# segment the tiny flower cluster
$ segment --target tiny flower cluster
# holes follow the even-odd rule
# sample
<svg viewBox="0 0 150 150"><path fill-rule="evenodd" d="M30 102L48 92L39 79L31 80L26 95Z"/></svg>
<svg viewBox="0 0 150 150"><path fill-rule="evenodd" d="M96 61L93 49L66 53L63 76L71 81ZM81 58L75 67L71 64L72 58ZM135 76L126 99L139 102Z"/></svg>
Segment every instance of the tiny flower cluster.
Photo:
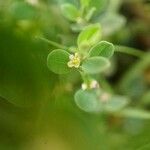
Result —
<svg viewBox="0 0 150 150"><path fill-rule="evenodd" d="M78 53L74 53L76 54L74 55L71 54L69 57L70 61L67 63L68 67L73 68L71 67L79 68L81 62L80 57Z"/></svg>
<svg viewBox="0 0 150 150"><path fill-rule="evenodd" d="M89 85L85 83L82 84L81 87L84 91L85 90L89 88L90 89L100 88L99 87L99 85L97 81L96 80L92 80Z"/></svg>

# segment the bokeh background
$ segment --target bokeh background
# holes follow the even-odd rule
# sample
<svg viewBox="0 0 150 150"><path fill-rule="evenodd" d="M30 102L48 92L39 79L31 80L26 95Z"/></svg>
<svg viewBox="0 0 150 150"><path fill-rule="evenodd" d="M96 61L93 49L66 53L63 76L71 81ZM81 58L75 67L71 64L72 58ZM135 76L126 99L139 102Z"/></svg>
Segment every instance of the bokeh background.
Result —
<svg viewBox="0 0 150 150"><path fill-rule="evenodd" d="M48 70L46 62L47 56L55 47L54 47L38 38L43 37L68 46L74 45L78 34L73 32L69 26L73 25L62 16L60 9L61 4L67 2L72 3L78 6L79 2L76 0L0 0L0 150L150 150L150 120L138 119L140 118L117 117L113 115L101 114L93 114L84 112L77 107L74 101L74 92L80 87L81 81L78 74L73 74L66 76L59 76ZM131 106L140 108L150 111L150 56L149 52L150 48L150 0L93 0L93 5L97 7L97 10L92 21L101 23L103 30L103 39L107 40L117 45L123 45L139 49L142 53L146 53L144 59L138 58L124 54L116 53L112 61L112 67L103 79L103 83L108 91L113 90L117 93L129 96L131 99Z"/></svg>

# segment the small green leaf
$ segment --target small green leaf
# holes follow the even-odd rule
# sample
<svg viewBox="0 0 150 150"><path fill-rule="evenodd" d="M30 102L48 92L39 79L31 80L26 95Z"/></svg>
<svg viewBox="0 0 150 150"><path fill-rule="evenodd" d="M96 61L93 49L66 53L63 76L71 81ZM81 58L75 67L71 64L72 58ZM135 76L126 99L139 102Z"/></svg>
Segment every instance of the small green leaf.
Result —
<svg viewBox="0 0 150 150"><path fill-rule="evenodd" d="M109 61L107 61L109 60L103 57L92 57L87 59L83 62L82 67L82 68L86 73L93 74L99 73L103 71L109 67L110 65Z"/></svg>
<svg viewBox="0 0 150 150"><path fill-rule="evenodd" d="M80 0L81 6L84 7L88 7L91 0Z"/></svg>
<svg viewBox="0 0 150 150"><path fill-rule="evenodd" d="M97 8L93 7L90 9L89 10L86 15L85 18L88 22L92 17L94 13L96 10L96 9Z"/></svg>
<svg viewBox="0 0 150 150"><path fill-rule="evenodd" d="M97 15L101 13L102 11L106 9L107 6L108 8L109 0L91 0L89 5L91 6L89 7L95 7L96 9L96 13Z"/></svg>
<svg viewBox="0 0 150 150"><path fill-rule="evenodd" d="M99 41L101 38L101 28L100 24L93 24L95 25L90 25L84 28L84 29L79 35L77 41L77 43L80 49L83 50L81 49L86 50L84 49L85 45L89 48L98 42L99 42Z"/></svg>
<svg viewBox="0 0 150 150"><path fill-rule="evenodd" d="M148 111L147 111L140 109L128 108L123 110L119 113L121 116L134 118L141 119L150 119L150 112Z"/></svg>
<svg viewBox="0 0 150 150"><path fill-rule="evenodd" d="M91 48L90 52L89 53L90 57L97 56L102 56L108 58L110 58L114 53L114 48L113 44L106 41L102 41L98 43L98 44Z"/></svg>
<svg viewBox="0 0 150 150"><path fill-rule="evenodd" d="M77 19L80 15L80 14L79 10L73 5L68 3L67 4L63 4L61 7L62 13L64 16L65 17L69 20L75 22L73 21L77 21Z"/></svg>
<svg viewBox="0 0 150 150"><path fill-rule="evenodd" d="M122 96L112 96L108 101L105 106L105 110L109 112L119 111L120 110L124 108L128 103L128 99L126 97Z"/></svg>
<svg viewBox="0 0 150 150"><path fill-rule="evenodd" d="M67 64L69 60L69 53L64 50L58 49L53 51L48 55L47 62L48 68L52 71L57 74L65 74L70 72L70 69L67 65Z"/></svg>
<svg viewBox="0 0 150 150"><path fill-rule="evenodd" d="M93 90L80 90L82 89L78 90L75 94L75 101L78 107L83 110L87 112L95 112L99 110L99 104L96 94Z"/></svg>
<svg viewBox="0 0 150 150"><path fill-rule="evenodd" d="M108 35L110 35L118 31L119 30L125 25L126 21L125 17L121 15L114 13L108 13L104 14L101 18L100 22L102 26L103 34L107 36Z"/></svg>

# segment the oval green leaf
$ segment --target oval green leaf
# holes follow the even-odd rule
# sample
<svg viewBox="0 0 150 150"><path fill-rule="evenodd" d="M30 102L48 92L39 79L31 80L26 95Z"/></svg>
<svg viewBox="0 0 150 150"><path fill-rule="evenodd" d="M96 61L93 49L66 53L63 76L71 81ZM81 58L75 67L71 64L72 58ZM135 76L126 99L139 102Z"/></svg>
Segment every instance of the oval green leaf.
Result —
<svg viewBox="0 0 150 150"><path fill-rule="evenodd" d="M112 56L113 56L114 52L114 48L113 44L106 41L102 41L98 43L98 44L91 48L90 52L89 53L90 58L91 57L96 56L100 56L104 57L109 58Z"/></svg>
<svg viewBox="0 0 150 150"><path fill-rule="evenodd" d="M112 34L118 31L119 30L125 25L126 21L125 17L119 14L113 13L108 13L104 14L101 18L100 22L102 26L103 32L103 34L107 36Z"/></svg>
<svg viewBox="0 0 150 150"><path fill-rule="evenodd" d="M101 34L101 28L100 24L92 24L94 25L90 25L84 28L84 30L80 33L78 37L77 42L78 45L81 50L84 49L85 45L87 46L85 47L89 47L89 48L98 42L99 42L99 39L100 41L102 35Z"/></svg>
<svg viewBox="0 0 150 150"><path fill-rule="evenodd" d="M127 97L123 96L112 96L106 104L105 106L105 110L109 112L112 112L119 111L125 107L128 103L128 101Z"/></svg>
<svg viewBox="0 0 150 150"><path fill-rule="evenodd" d="M74 5L67 3L68 4L63 4L61 7L62 13L65 18L71 21L77 21L77 19L80 15L80 13L76 7Z"/></svg>
<svg viewBox="0 0 150 150"><path fill-rule="evenodd" d="M83 110L87 112L95 112L99 110L99 103L96 95L94 91L84 90L80 90L82 89L78 90L75 94L75 101L78 107Z"/></svg>
<svg viewBox="0 0 150 150"><path fill-rule="evenodd" d="M65 74L70 72L70 69L67 65L67 64L69 60L69 53L64 50L58 49L53 51L48 55L47 60L47 64L49 69L53 72L57 74Z"/></svg>
<svg viewBox="0 0 150 150"><path fill-rule="evenodd" d="M83 71L84 71L89 74L94 74L99 73L103 71L109 67L110 66L110 62L108 61L109 60L103 57L100 57L96 56L98 57L92 57L87 59L83 62L82 67Z"/></svg>
<svg viewBox="0 0 150 150"><path fill-rule="evenodd" d="M80 0L81 5L83 8L88 7L91 0Z"/></svg>

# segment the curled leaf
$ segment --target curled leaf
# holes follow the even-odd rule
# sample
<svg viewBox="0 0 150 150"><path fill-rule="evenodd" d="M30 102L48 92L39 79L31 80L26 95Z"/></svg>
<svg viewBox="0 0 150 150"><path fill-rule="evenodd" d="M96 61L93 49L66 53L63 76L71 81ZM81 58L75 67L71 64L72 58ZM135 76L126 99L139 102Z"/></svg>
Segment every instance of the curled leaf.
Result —
<svg viewBox="0 0 150 150"><path fill-rule="evenodd" d="M85 50L85 46L87 49L89 48L98 42L99 42L99 39L100 41L102 35L101 34L101 28L100 24L92 24L94 25L90 25L85 28L84 29L79 35L77 41L78 47L79 45L80 50Z"/></svg>

